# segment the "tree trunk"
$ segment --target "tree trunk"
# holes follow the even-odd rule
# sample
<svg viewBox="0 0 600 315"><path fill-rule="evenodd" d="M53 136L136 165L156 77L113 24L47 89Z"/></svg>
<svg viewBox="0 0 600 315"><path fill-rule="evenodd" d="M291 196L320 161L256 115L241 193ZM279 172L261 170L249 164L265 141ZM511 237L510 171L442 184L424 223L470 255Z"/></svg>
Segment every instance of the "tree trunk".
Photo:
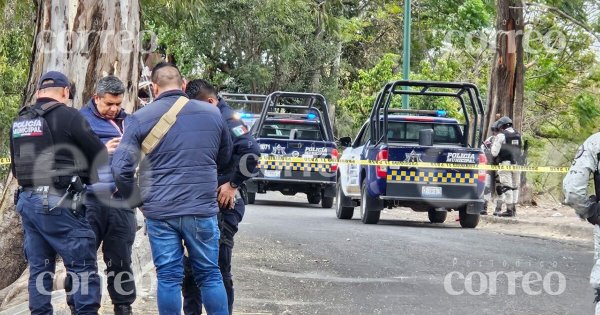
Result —
<svg viewBox="0 0 600 315"><path fill-rule="evenodd" d="M524 82L523 39L524 22L523 15L525 3L521 0L496 0L497 13L496 28L497 32L496 41L496 51L489 84L486 119L487 133L496 119L497 114L511 117L516 130L521 131L523 119Z"/></svg>
<svg viewBox="0 0 600 315"><path fill-rule="evenodd" d="M113 74L122 79L127 88L123 107L130 112L136 107L138 79L140 71L139 22L140 13L138 0L39 0L37 4L36 35L33 45L33 51L28 83L25 89L24 105L29 104L33 101L38 81L42 74L51 70L63 71L75 84L76 92L72 106L79 108L93 95L96 80L108 74ZM7 258L0 268L0 290L17 279L26 267L22 247L22 230L19 218L14 209L12 192L16 186L16 180L9 176L3 192L0 207L0 250Z"/></svg>

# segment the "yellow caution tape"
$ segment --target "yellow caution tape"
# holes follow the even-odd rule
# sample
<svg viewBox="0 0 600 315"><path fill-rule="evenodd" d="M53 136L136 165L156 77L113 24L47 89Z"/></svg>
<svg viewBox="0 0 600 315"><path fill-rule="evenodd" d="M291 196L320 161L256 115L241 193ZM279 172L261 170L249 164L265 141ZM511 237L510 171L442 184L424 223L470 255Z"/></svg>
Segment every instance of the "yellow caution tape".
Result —
<svg viewBox="0 0 600 315"><path fill-rule="evenodd" d="M508 165L491 165L469 164L441 163L415 162L382 161L366 160L339 160L319 158L281 157L265 158L261 156L259 163L269 164L276 163L294 163L294 167L304 168L308 167L313 168L320 168L319 164L323 164L327 165L336 164L382 166L394 168L404 167L409 168L443 169L466 170L506 171L534 172L541 173L567 173L570 167L554 167L542 166L538 167L532 166ZM11 158L0 158L0 165L7 165L11 164ZM312 165L306 166L300 165L297 163L307 163ZM329 167L323 166L324 168L329 169Z"/></svg>
<svg viewBox="0 0 600 315"><path fill-rule="evenodd" d="M261 157L258 163L263 163L267 164L276 162L281 163L298 163L321 164L338 164L360 165L381 166L394 168L398 168L402 167L407 168L445 169L462 170L475 170L498 171L514 171L527 172L550 173L567 173L570 167L548 167L544 166L540 167L513 165L492 165L445 163L413 162L384 161L364 160L339 160L319 158L283 157Z"/></svg>

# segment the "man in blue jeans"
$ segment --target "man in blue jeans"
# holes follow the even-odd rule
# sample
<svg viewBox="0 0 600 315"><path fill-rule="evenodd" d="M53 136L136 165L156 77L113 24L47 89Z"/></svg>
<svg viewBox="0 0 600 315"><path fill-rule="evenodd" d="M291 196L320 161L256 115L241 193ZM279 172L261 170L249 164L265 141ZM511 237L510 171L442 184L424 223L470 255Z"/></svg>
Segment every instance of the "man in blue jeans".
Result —
<svg viewBox="0 0 600 315"><path fill-rule="evenodd" d="M126 119L122 140L112 159L112 170L119 192L130 201L131 206L142 206L158 280L157 300L160 314L180 314L182 309L181 288L183 277L183 263L184 245L187 250L193 270L194 278L202 294L203 304L209 314L228 314L227 298L218 262L220 235L217 220L218 207L217 200L217 165L228 163L231 155L232 145L228 129L218 109L208 103L186 99L185 84L179 71L174 65L164 63L156 66L152 73L152 87L157 99ZM179 104L185 104L166 130L164 136L158 137L158 144L148 149L144 140L150 135L156 135L152 130L172 107ZM142 160L140 151L143 146L148 152ZM138 177L134 176L139 164Z"/></svg>

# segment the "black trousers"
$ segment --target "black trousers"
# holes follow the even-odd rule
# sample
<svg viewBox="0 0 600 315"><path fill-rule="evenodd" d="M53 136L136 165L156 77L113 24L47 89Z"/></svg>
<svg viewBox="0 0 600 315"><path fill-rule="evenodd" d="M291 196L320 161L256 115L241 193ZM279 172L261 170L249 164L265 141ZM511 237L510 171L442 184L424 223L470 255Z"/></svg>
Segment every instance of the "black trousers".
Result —
<svg viewBox="0 0 600 315"><path fill-rule="evenodd" d="M229 313L232 314L234 298L234 290L231 270L232 256L234 240L234 236L237 231L239 222L244 212L245 208L243 201L240 200L235 206L234 210L225 210L221 212L222 219L220 223L227 226L221 229L221 240L219 252L219 259L218 261L228 299ZM184 255L184 279L182 285L184 315L197 315L202 313L202 299L200 291L194 280L190 262Z"/></svg>
<svg viewBox="0 0 600 315"><path fill-rule="evenodd" d="M131 264L132 247L134 242L137 225L134 210L123 208L121 204L107 198L100 200L93 196L88 195L85 202L86 210L86 217L92 228L96 237L96 249L102 247L103 259L107 267L105 271L107 278L107 288L113 304L116 305L130 305L135 301L136 297L135 279L134 279ZM67 288L69 285L70 280L67 276L66 283ZM71 305L70 297L68 295L67 300L68 304Z"/></svg>

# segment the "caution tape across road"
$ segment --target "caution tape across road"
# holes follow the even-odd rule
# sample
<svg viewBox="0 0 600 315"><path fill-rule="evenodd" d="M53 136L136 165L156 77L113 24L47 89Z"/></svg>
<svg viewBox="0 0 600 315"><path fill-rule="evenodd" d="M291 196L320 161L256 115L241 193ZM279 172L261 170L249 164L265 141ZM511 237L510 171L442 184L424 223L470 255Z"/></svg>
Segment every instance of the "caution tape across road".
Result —
<svg viewBox="0 0 600 315"><path fill-rule="evenodd" d="M364 160L340 160L319 158L269 157L270 158L260 157L260 163L297 163L320 164L342 164L359 165L382 166L393 168L397 168L401 167L406 168L446 169L465 170L507 171L533 172L542 173L567 173L570 167L554 167L542 166L538 167L532 166L506 165L467 164L447 163L412 162L386 161Z"/></svg>
<svg viewBox="0 0 600 315"><path fill-rule="evenodd" d="M329 165L334 164L366 165L375 166L382 166L394 168L398 167L413 168L442 169L469 170L504 171L534 172L539 173L567 173L570 167L534 166L504 165L490 165L468 164L442 163L414 162L383 161L367 160L341 160L317 158L272 157L274 158L260 158L259 162L263 163L267 162L290 163L325 164ZM0 158L0 165L9 165L11 162L11 158Z"/></svg>

